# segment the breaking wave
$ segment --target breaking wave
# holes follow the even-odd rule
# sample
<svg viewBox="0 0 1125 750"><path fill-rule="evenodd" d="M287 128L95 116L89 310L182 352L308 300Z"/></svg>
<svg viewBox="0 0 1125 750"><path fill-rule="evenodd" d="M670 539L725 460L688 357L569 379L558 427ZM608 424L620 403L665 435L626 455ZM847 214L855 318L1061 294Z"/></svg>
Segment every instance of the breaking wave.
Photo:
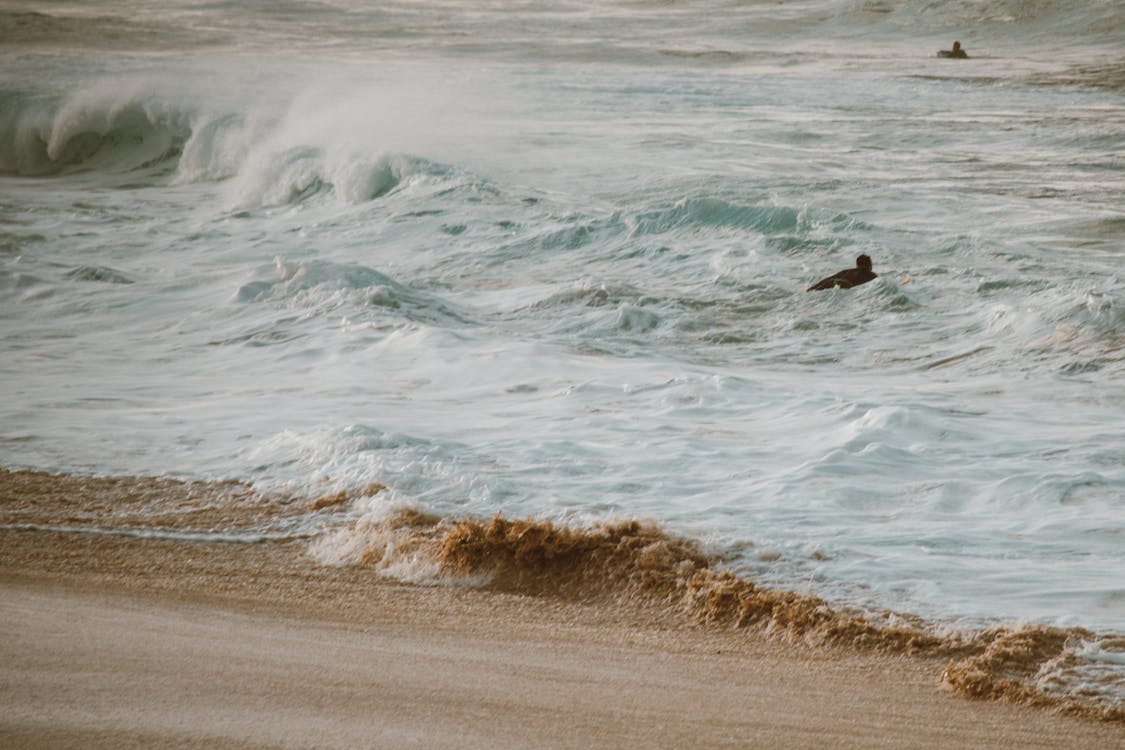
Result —
<svg viewBox="0 0 1125 750"><path fill-rule="evenodd" d="M585 601L608 599L620 604L655 607L670 617L682 617L691 622L752 630L773 638L815 646L844 647L946 659L940 680L962 695L1051 708L1067 713L1125 724L1125 709L1111 691L1118 677L1099 669L1107 660L1122 658L1122 639L1100 636L1085 629L1028 625L972 631L938 627L913 616L889 612L864 612L835 607L819 597L762 587L723 568L724 556L705 549L699 542L669 535L653 524L626 521L581 528L539 520L510 520L498 515L490 520L444 519L408 508L363 519L312 541L309 553L322 564L369 567L388 577L415 583L473 585L495 591Z"/></svg>
<svg viewBox="0 0 1125 750"><path fill-rule="evenodd" d="M1072 715L1125 725L1125 709L1120 692L1125 640L1120 634L1100 634L1081 628L1028 624L977 629L936 624L908 614L844 607L804 593L765 587L727 569L738 553L711 549L697 540L669 534L653 523L622 519L581 526L536 519L441 517L416 509L379 482L362 482L344 490L322 478L297 494L281 486L263 490L238 481L185 481L167 477L83 477L0 469L1 530L29 533L59 533L228 544L287 543L304 545L314 565L366 569L381 577L412 584L468 586L494 592L634 608L671 626L735 629L808 648L842 648L927 659L940 671L940 682L963 696L1040 707Z"/></svg>
<svg viewBox="0 0 1125 750"><path fill-rule="evenodd" d="M405 183L427 179L442 184L460 177L453 167L381 148L379 135L354 124L352 133L342 139L332 128L337 124L322 102L290 102L287 114L285 101L230 101L186 87L164 76L123 81L101 81L83 89L66 92L0 90L0 175L28 177L60 177L83 173L132 174L143 172L157 184L178 185L205 182L227 182L227 201L234 210L299 203L314 196L330 194L345 204L357 204L381 197Z"/></svg>
<svg viewBox="0 0 1125 750"><path fill-rule="evenodd" d="M0 175L43 176L78 171L99 170L113 172L124 172L157 165L174 168L179 155L193 132L189 113L135 91L107 97L100 91L92 90L56 100L23 92L0 92Z"/></svg>

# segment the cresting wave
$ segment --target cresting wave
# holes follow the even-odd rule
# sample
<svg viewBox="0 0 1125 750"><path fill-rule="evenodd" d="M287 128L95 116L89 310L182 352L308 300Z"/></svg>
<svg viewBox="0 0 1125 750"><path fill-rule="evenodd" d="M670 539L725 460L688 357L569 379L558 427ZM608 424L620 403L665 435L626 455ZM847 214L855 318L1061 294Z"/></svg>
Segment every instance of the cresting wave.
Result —
<svg viewBox="0 0 1125 750"><path fill-rule="evenodd" d="M19 176L45 176L77 171L97 170L111 172L122 172L175 162L192 134L191 113L136 91L108 96L95 89L60 98L29 92L0 90L0 174Z"/></svg>
<svg viewBox="0 0 1125 750"><path fill-rule="evenodd" d="M1125 724L1125 708L1106 695L1116 678L1082 666L1084 652L1120 652L1121 638L1104 638L1084 629L1039 626L997 627L979 631L944 631L907 614L851 612L832 607L823 599L789 591L768 589L722 569L723 559L692 540L673 537L648 522L622 521L582 529L539 520L510 520L498 515L488 521L440 518L406 508L323 535L310 544L310 554L322 564L369 567L386 576L414 583L447 583L478 586L495 591L587 601L606 598L619 605L652 607L665 616L713 626L745 628L773 637L814 646L832 646L950 659L941 673L941 682L965 696L1047 707L1066 713Z"/></svg>
<svg viewBox="0 0 1125 750"><path fill-rule="evenodd" d="M208 93L185 88L165 75L95 83L86 88L60 93L0 89L0 176L49 178L93 174L112 185L112 176L126 176L129 185L163 186L225 181L229 208L243 209L299 203L317 195L331 194L347 205L382 197L406 181L428 179L442 183L459 178L456 171L444 165L382 148L379 136L362 130L363 112L357 114L352 137L342 138L332 129L339 123L323 112L324 104L305 107L264 97L240 102L223 101Z"/></svg>
<svg viewBox="0 0 1125 750"><path fill-rule="evenodd" d="M237 481L186 482L165 477L82 477L0 469L0 533L57 533L210 544L280 543L302 545L318 565L366 568L379 576L415 584L471 586L498 592L632 607L669 625L736 628L810 647L840 647L947 660L940 676L945 685L965 696L1041 707L1125 725L1125 710L1115 689L1125 657L1125 637L1096 634L1084 629L1037 626L997 627L977 631L942 629L911 615L849 611L814 596L763 587L723 569L724 557L693 540L670 535L653 524L630 520L580 527L537 520L442 518L383 500L388 488L377 483L297 497L277 490L264 492Z"/></svg>

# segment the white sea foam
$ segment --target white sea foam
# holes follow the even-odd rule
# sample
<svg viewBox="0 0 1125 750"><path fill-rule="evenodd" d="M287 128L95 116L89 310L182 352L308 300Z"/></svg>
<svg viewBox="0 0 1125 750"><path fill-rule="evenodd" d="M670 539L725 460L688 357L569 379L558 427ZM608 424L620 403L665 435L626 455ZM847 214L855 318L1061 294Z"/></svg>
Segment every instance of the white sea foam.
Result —
<svg viewBox="0 0 1125 750"><path fill-rule="evenodd" d="M121 54L44 19L39 40L0 55L0 466L237 477L300 497L388 484L390 491L340 511L355 521L393 499L438 513L555 518L644 517L745 553L733 562L761 580L853 602L954 620L1051 622L1125 631L1125 437L1125 288L1122 275L1122 90L1105 55L1125 15L1111 3L840 2L710 5L558 5L552 13L477 4L317 10L295 18L232 2L206 11L165 3L137 8L171 46L154 56L150 36L123 34ZM873 256L880 280L853 290L805 294L808 284L851 263L861 251ZM344 532L317 543L318 559L346 562L365 542ZM434 572L405 556L386 555L388 574L420 581ZM932 53L959 37L974 59L941 61ZM237 39L214 31L244 13L255 19ZM1114 650L1089 655L1116 669Z"/></svg>

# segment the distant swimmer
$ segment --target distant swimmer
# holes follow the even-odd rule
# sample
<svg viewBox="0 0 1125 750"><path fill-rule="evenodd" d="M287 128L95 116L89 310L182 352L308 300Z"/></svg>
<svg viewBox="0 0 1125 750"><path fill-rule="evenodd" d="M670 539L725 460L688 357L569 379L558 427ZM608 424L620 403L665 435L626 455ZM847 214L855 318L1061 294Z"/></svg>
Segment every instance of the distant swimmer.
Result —
<svg viewBox="0 0 1125 750"><path fill-rule="evenodd" d="M938 50L938 56L944 58L965 59L969 58L967 54L961 46L960 41L954 41L951 50Z"/></svg>
<svg viewBox="0 0 1125 750"><path fill-rule="evenodd" d="M872 270L872 260L867 254L860 254L856 260L856 267L841 271L820 281L808 288L806 292L829 289L836 287L846 289L866 283L878 277Z"/></svg>

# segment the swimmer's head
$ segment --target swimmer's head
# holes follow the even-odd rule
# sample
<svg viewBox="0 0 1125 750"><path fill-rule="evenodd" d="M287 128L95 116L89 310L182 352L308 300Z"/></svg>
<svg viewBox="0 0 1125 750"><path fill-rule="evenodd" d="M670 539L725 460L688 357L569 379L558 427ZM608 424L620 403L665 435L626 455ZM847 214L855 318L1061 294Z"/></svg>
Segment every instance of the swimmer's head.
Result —
<svg viewBox="0 0 1125 750"><path fill-rule="evenodd" d="M860 254L856 259L856 268L866 269L870 270L872 267L872 261L870 257L865 254Z"/></svg>

